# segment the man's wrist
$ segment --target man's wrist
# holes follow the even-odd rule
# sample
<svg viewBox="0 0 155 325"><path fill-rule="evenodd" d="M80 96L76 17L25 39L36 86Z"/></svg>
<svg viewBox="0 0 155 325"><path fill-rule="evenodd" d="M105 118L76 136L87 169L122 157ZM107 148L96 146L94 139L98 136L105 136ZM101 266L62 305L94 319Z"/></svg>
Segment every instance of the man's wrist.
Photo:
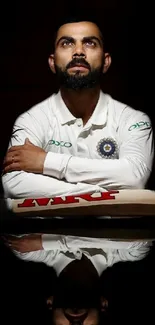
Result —
<svg viewBox="0 0 155 325"><path fill-rule="evenodd" d="M68 164L69 159L73 156L72 155L64 154L49 152L46 155L44 162L43 174L49 176L54 177L58 179L62 179L66 177L65 176L66 167Z"/></svg>

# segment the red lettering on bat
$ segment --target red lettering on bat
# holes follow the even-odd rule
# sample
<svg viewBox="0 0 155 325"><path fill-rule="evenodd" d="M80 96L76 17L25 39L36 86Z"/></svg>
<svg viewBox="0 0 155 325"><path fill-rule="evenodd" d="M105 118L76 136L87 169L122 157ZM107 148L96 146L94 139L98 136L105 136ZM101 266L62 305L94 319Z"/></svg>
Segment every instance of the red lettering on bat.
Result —
<svg viewBox="0 0 155 325"><path fill-rule="evenodd" d="M52 200L50 204L53 205L62 204L77 203L79 202L78 198L77 198L74 196L67 196L66 195L65 200L61 197L58 197L52 198Z"/></svg>
<svg viewBox="0 0 155 325"><path fill-rule="evenodd" d="M119 193L119 191L110 191L101 193L99 194L102 196L98 197L92 197L92 194L84 194L76 196L66 196L64 201L61 197L56 197L52 199L54 201L51 201L51 205L62 204L74 203L78 203L79 202L79 198L81 198L89 202L94 201L108 200L112 200L115 199L115 196L111 194L114 194ZM37 202L37 199L36 200Z"/></svg>
<svg viewBox="0 0 155 325"><path fill-rule="evenodd" d="M18 207L34 207L35 205L36 204L32 202L34 202L34 199L25 199L23 203L19 204L18 203Z"/></svg>
<svg viewBox="0 0 155 325"><path fill-rule="evenodd" d="M85 199L87 201L94 201L107 200L111 200L115 199L115 196L111 194L116 194L120 192L118 191L114 191L114 190L112 191L105 192L99 193L102 195L99 197L93 197L89 194L85 194L78 196L81 198Z"/></svg>
<svg viewBox="0 0 155 325"><path fill-rule="evenodd" d="M47 206L50 200L50 198L39 198L35 199L25 199L23 203L22 204L18 204L18 207L34 207L36 205L35 202L36 201L39 206Z"/></svg>
<svg viewBox="0 0 155 325"><path fill-rule="evenodd" d="M35 200L39 206L47 206L50 200L50 198L39 198L35 199Z"/></svg>
<svg viewBox="0 0 155 325"><path fill-rule="evenodd" d="M92 194L85 194L74 196L67 196L63 199L62 197L46 198L27 199L25 199L23 203L19 204L18 203L18 207L32 207L36 206L36 202L39 206L47 206L49 203L49 201L51 205L57 205L64 204L77 203L79 202L79 198L81 198L89 202L93 201L110 200L114 200L115 198L115 194L119 193L119 191L111 190L113 191L103 192L102 194L101 192L99 197L92 197Z"/></svg>
<svg viewBox="0 0 155 325"><path fill-rule="evenodd" d="M51 198L43 198L29 199L25 199L23 203L19 204L18 203L18 207L32 207L36 206L35 202L40 206L47 206L50 200L51 202L51 205L63 204L76 203L77 203L80 201L73 196L67 196L67 198L66 196L64 200L62 197L58 197L52 198L52 201L51 200Z"/></svg>

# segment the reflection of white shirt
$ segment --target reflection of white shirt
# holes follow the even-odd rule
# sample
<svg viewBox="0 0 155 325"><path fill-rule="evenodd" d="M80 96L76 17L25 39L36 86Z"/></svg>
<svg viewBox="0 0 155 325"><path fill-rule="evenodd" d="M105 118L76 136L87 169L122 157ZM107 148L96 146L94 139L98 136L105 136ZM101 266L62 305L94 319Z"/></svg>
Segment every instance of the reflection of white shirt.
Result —
<svg viewBox="0 0 155 325"><path fill-rule="evenodd" d="M25 260L29 260L37 262L42 262L49 266L53 267L58 275L70 262L76 259L81 259L82 253L86 255L90 260L96 269L99 275L108 267L112 266L115 263L122 261L136 261L144 258L148 253L152 242L126 242L112 241L99 238L91 238L83 237L69 236L45 234L43 237L43 244L44 250L27 253L16 253L18 257Z"/></svg>
<svg viewBox="0 0 155 325"><path fill-rule="evenodd" d="M99 99L93 114L84 126L81 118L75 118L70 112L61 98L60 92L50 97L19 116L15 122L11 139L10 145L23 145L26 137L35 145L44 149L47 153L44 165L44 175L29 173L22 171L17 171L9 173L3 176L3 185L6 198L48 197L72 195L87 193L101 192L113 189L129 189L144 188L151 172L153 157L153 137L150 119L145 113L133 109L124 104L117 101L101 91ZM41 261L56 268L58 273L73 259L81 256L82 250L88 256L96 267L99 273L108 266L120 260L136 260L142 258L148 250L146 243L122 243L106 241L102 239L100 243L101 248L96 248L98 244L99 240L91 239L88 246L83 238L79 238L79 243L73 236L69 246L72 251L76 241L76 246L73 252L69 256L68 245L68 241L70 237L66 236L58 240L54 236L49 243L50 249L21 255L22 258ZM43 237L43 245L47 248L47 238Z"/></svg>

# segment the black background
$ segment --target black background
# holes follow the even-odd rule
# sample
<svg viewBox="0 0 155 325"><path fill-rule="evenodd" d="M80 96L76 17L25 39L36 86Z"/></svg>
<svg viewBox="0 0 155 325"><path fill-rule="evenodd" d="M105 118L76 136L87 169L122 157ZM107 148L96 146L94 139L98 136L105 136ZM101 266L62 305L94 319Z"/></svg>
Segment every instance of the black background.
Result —
<svg viewBox="0 0 155 325"><path fill-rule="evenodd" d="M155 129L154 108L154 78L153 69L154 59L153 55L154 35L154 24L153 9L150 1L143 3L139 1L124 0L117 1L111 0L107 1L97 0L91 4L89 0L72 2L62 1L51 1L36 2L20 1L6 2L1 6L0 15L1 26L0 33L1 42L0 63L0 89L1 117L0 131L1 151L1 164L7 147L13 123L17 116L50 95L57 90L55 79L48 67L48 57L50 53L53 28L59 16L71 8L77 8L81 10L92 8L102 24L103 18L106 23L106 31L112 55L112 65L103 82L102 89L116 99L143 111L149 115ZM44 266L36 270L36 266L23 263L16 263L8 250L2 248L2 266L1 285L5 286L1 296L5 307L3 310L7 325L9 317L17 322L22 323L28 322L33 324L39 322L45 323L42 313L42 298L37 298L44 296L47 287L52 286L52 277ZM153 314L154 294L154 270L153 266L154 254L145 261L130 265L116 266L113 275L109 270L109 279L113 308L114 323L119 322L136 324L137 320L142 321L145 317L149 322ZM148 187L155 190L155 174L153 169ZM19 308L23 313L19 317ZM31 317L29 311L33 312ZM21 274L21 280L18 279Z"/></svg>

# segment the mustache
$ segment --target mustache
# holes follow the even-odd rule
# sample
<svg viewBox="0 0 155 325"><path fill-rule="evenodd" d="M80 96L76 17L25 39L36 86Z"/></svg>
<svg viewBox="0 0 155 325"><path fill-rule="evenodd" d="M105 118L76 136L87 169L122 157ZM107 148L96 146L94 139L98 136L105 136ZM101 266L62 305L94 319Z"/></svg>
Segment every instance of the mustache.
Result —
<svg viewBox="0 0 155 325"><path fill-rule="evenodd" d="M76 58L74 59L70 62L67 64L66 69L72 68L73 67L77 65L77 64L81 64L83 66L89 69L90 71L91 69L91 68L88 62L84 61L86 60L82 58Z"/></svg>

